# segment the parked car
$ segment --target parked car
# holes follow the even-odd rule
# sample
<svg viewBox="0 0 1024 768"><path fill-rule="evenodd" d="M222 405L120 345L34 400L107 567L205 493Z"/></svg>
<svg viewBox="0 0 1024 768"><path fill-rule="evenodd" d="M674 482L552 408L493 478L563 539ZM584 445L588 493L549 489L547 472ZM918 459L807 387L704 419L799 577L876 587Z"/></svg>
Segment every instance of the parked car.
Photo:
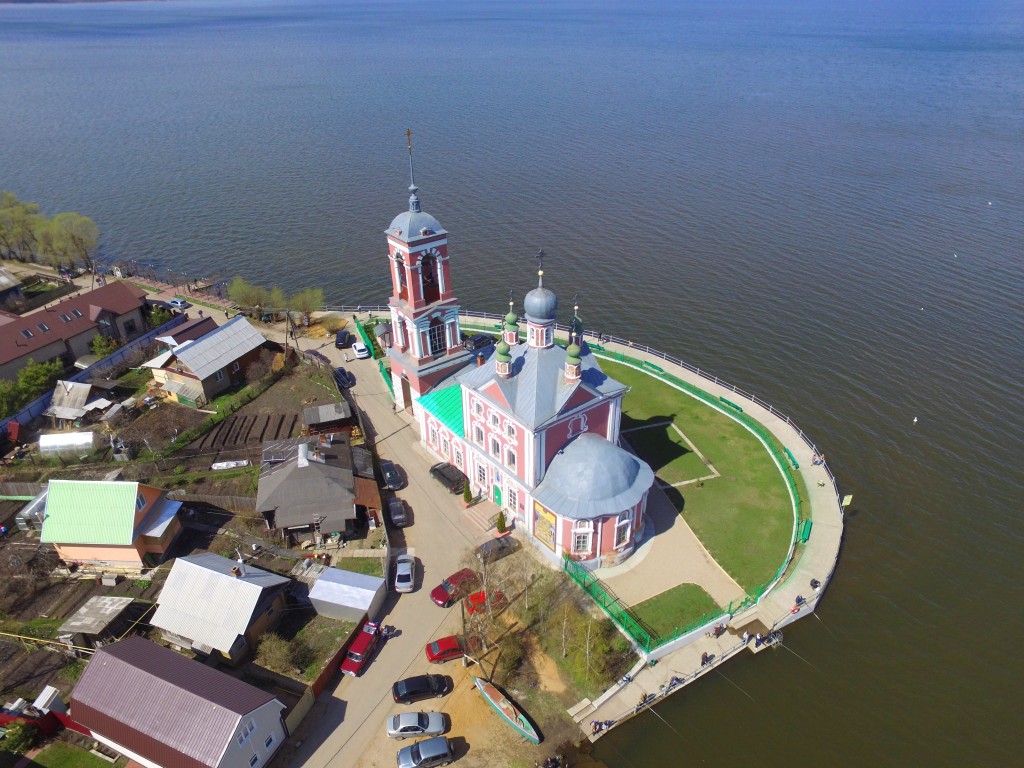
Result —
<svg viewBox="0 0 1024 768"><path fill-rule="evenodd" d="M409 677L396 681L393 685L392 690L393 698L396 703L406 704L432 697L440 698L450 693L452 687L450 679L441 675L429 674Z"/></svg>
<svg viewBox="0 0 1024 768"><path fill-rule="evenodd" d="M389 737L401 740L409 737L426 736L436 736L444 733L446 729L446 720L443 714L435 712L405 712L390 717L387 722L387 733Z"/></svg>
<svg viewBox="0 0 1024 768"><path fill-rule="evenodd" d="M473 637L472 641L461 635L451 635L428 643L425 647L425 655L428 663L442 663L463 657L468 649L477 650L479 646L479 640Z"/></svg>
<svg viewBox="0 0 1024 768"><path fill-rule="evenodd" d="M442 462L432 466L429 473L452 493L460 493L468 479L465 474L449 463Z"/></svg>
<svg viewBox="0 0 1024 768"><path fill-rule="evenodd" d="M479 575L470 568L463 568L450 576L430 592L432 602L441 607L449 607L456 601L473 591L479 584Z"/></svg>
<svg viewBox="0 0 1024 768"><path fill-rule="evenodd" d="M391 523L393 527L403 527L409 524L408 515L403 501L399 497L391 496L387 502L388 512Z"/></svg>
<svg viewBox="0 0 1024 768"><path fill-rule="evenodd" d="M476 334L471 336L464 341L464 348L468 350L473 351L486 348L494 343L494 339L492 336L484 334Z"/></svg>
<svg viewBox="0 0 1024 768"><path fill-rule="evenodd" d="M349 331L341 330L337 332L334 345L337 349L341 349L349 345L352 339L352 335Z"/></svg>
<svg viewBox="0 0 1024 768"><path fill-rule="evenodd" d="M396 569L394 583L394 588L396 592L403 593L408 593L414 591L415 587L416 571L416 562L414 557L404 553L396 558Z"/></svg>
<svg viewBox="0 0 1024 768"><path fill-rule="evenodd" d="M454 754L449 740L443 736L437 736L400 749L397 754L397 768L430 768L447 765L454 760Z"/></svg>
<svg viewBox="0 0 1024 768"><path fill-rule="evenodd" d="M357 359L366 359L371 357L370 352L366 345L361 342L357 341L351 345Z"/></svg>
<svg viewBox="0 0 1024 768"><path fill-rule="evenodd" d="M492 539L485 542L478 547L475 552L476 556L481 563L489 564L501 559L517 551L521 548L521 543L516 539L510 536L506 536L501 538Z"/></svg>
<svg viewBox="0 0 1024 768"><path fill-rule="evenodd" d="M486 592L481 590L470 595L466 599L464 603L467 611L470 615L485 611L489 603L492 612L503 609L507 603L507 600L502 592L498 591L493 591L489 597Z"/></svg>
<svg viewBox="0 0 1024 768"><path fill-rule="evenodd" d="M401 485L401 476L395 464L388 460L380 460L380 468L384 486L386 489L394 491L400 489Z"/></svg>
<svg viewBox="0 0 1024 768"><path fill-rule="evenodd" d="M337 366L334 370L334 376L340 388L349 388L354 386L354 379L351 373L341 366Z"/></svg>
<svg viewBox="0 0 1024 768"><path fill-rule="evenodd" d="M340 667L341 671L346 675L355 676L359 675L379 643L380 637L380 624L364 618L362 625L354 638Z"/></svg>
<svg viewBox="0 0 1024 768"><path fill-rule="evenodd" d="M167 301L167 305L172 308L178 310L183 310L187 309L192 306L189 302L183 299L177 298L173 298Z"/></svg>

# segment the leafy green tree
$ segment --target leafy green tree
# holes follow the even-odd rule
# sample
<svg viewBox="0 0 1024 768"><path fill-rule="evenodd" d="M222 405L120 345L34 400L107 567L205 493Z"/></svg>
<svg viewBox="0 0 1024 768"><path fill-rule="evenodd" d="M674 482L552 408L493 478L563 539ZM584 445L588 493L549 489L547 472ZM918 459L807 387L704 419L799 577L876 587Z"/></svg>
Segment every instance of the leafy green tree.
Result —
<svg viewBox="0 0 1024 768"><path fill-rule="evenodd" d="M4 379L0 379L0 417L5 417L14 414L22 404L20 392L17 383L13 381Z"/></svg>
<svg viewBox="0 0 1024 768"><path fill-rule="evenodd" d="M324 293L322 288L307 288L292 296L290 302L290 308L303 314L307 315L324 306Z"/></svg>
<svg viewBox="0 0 1024 768"><path fill-rule="evenodd" d="M74 212L63 212L55 216L50 222L58 250L62 256L67 258L69 263L73 265L75 260L80 260L90 272L93 268L92 258L98 244L99 232L95 222L90 218Z"/></svg>
<svg viewBox="0 0 1024 768"><path fill-rule="evenodd" d="M276 286L271 288L267 296L266 307L276 310L273 314L275 321L282 314L284 310L288 309L288 300L283 290Z"/></svg>
<svg viewBox="0 0 1024 768"><path fill-rule="evenodd" d="M257 647L256 661L260 666L285 674L292 672L294 668L291 650L287 641L279 635L273 632L268 632L262 636Z"/></svg>
<svg viewBox="0 0 1024 768"><path fill-rule="evenodd" d="M93 353L101 358L106 357L114 352L118 347L118 342L114 339L100 334L93 338L90 346Z"/></svg>
<svg viewBox="0 0 1024 768"><path fill-rule="evenodd" d="M258 306L262 307L266 305L266 290L261 287L253 285L240 276L236 276L232 281L228 289L228 294L231 299L240 306L252 308Z"/></svg>
<svg viewBox="0 0 1024 768"><path fill-rule="evenodd" d="M168 322L172 319L172 315L170 311L162 307L156 306L150 311L149 318L149 324L151 328L156 328Z"/></svg>
<svg viewBox="0 0 1024 768"><path fill-rule="evenodd" d="M4 192L0 198L0 256L23 261L33 260L35 256L36 238L35 231L40 222L46 220L39 213L39 205L22 202L12 192Z"/></svg>
<svg viewBox="0 0 1024 768"><path fill-rule="evenodd" d="M28 362L18 373L18 387L23 403L29 402L47 391L52 389L63 372L64 366L58 359L47 363L36 363L31 357Z"/></svg>
<svg viewBox="0 0 1024 768"><path fill-rule="evenodd" d="M17 722L6 727L6 736L2 743L4 750L10 753L17 755L23 754L33 747L38 737L38 731L35 726L20 722Z"/></svg>

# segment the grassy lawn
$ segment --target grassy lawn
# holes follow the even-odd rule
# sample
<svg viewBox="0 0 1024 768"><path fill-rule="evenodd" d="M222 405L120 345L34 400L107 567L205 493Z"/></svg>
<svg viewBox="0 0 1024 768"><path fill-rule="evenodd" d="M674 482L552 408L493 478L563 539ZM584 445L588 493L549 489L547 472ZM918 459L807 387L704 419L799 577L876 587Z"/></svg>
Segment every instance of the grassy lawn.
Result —
<svg viewBox="0 0 1024 768"><path fill-rule="evenodd" d="M632 388L624 400L624 427L672 421L696 444L722 476L704 483L702 487L686 486L668 494L690 527L719 564L746 590L754 590L773 576L787 553L793 529L793 514L785 482L769 453L757 439L737 422L700 401L646 373L625 365L601 359L601 367L607 374ZM645 458L643 443L634 442L638 452ZM643 432L630 432L626 437L631 440ZM656 452L651 463L658 463Z"/></svg>
<svg viewBox="0 0 1024 768"><path fill-rule="evenodd" d="M377 577L384 578L382 558L369 557L340 557L335 559L332 565L337 568Z"/></svg>
<svg viewBox="0 0 1024 768"><path fill-rule="evenodd" d="M632 607L639 618L661 636L670 637L678 630L691 625L703 617L708 617L719 612L720 608L703 588L696 584L688 583L675 587Z"/></svg>
<svg viewBox="0 0 1024 768"><path fill-rule="evenodd" d="M40 752L33 760L33 765L48 768L110 768L110 763L80 748L60 742L55 742Z"/></svg>
<svg viewBox="0 0 1024 768"><path fill-rule="evenodd" d="M297 648L301 648L301 679L306 682L312 681L323 667L327 660L331 658L349 636L355 627L355 623L336 620L317 615L311 611L290 611L275 632Z"/></svg>
<svg viewBox="0 0 1024 768"><path fill-rule="evenodd" d="M660 480L671 485L709 475L711 471L670 424L662 426L651 426L626 433L624 437L635 450L644 457ZM623 429L629 429L636 425L627 416L623 421Z"/></svg>

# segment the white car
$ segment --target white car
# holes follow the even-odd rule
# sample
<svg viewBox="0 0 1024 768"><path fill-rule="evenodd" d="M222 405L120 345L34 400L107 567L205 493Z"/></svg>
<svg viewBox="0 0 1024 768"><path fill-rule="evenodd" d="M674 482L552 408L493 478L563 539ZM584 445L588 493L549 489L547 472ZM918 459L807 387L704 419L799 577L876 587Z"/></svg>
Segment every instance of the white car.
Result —
<svg viewBox="0 0 1024 768"><path fill-rule="evenodd" d="M396 560L396 569L394 583L394 590L399 593L408 593L413 591L415 587L416 569L415 557L407 554L402 554Z"/></svg>
<svg viewBox="0 0 1024 768"><path fill-rule="evenodd" d="M387 731L389 737L401 740L410 737L442 735L445 731L446 727L444 715L436 712L406 712L389 717Z"/></svg>
<svg viewBox="0 0 1024 768"><path fill-rule="evenodd" d="M188 301L178 298L172 298L166 303L172 308L178 310L184 310L192 306Z"/></svg>
<svg viewBox="0 0 1024 768"><path fill-rule="evenodd" d="M357 359L365 359L370 358L370 353L366 345L359 341L353 342L352 348Z"/></svg>

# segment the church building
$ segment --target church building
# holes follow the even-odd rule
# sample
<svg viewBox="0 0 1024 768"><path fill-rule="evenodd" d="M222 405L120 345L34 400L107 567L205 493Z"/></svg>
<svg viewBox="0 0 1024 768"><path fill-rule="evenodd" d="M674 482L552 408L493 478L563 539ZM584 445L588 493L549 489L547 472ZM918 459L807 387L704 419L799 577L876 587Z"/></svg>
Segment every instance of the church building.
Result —
<svg viewBox="0 0 1024 768"><path fill-rule="evenodd" d="M543 285L543 267L538 272L538 285L524 296L525 328L510 304L497 345L471 354L462 348L457 299L453 295L446 232L435 218L422 211L413 181L409 209L395 218L386 232L392 280L391 312L392 346L388 350L397 408L412 408L424 446L441 460L453 464L469 477L472 489L505 511L506 519L554 561L559 563L564 553L589 568L619 564L633 552L645 522L645 508L655 474L647 464L618 445L623 398L628 388L604 374L584 339L576 306L566 348L554 343L558 297Z"/></svg>

